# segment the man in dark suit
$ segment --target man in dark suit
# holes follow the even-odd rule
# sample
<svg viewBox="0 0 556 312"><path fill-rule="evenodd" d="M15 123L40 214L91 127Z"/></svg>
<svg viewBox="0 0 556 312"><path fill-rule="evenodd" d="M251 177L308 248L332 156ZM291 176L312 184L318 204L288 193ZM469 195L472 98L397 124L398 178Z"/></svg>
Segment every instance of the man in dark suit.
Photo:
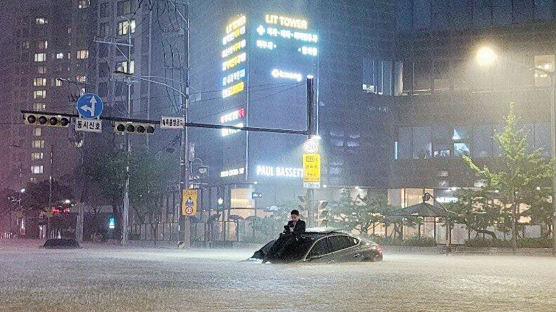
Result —
<svg viewBox="0 0 556 312"><path fill-rule="evenodd" d="M291 219L285 227L284 233L287 234L293 233L294 234L304 233L306 228L306 225L304 221L300 219L298 210L292 210L290 214Z"/></svg>
<svg viewBox="0 0 556 312"><path fill-rule="evenodd" d="M283 232L270 249L268 253L265 257L264 261L268 261L269 256L276 259L281 259L282 255L285 253L288 248L293 248L299 239L298 234L304 233L306 229L305 222L299 218L299 210L292 210L290 214L291 219L285 227Z"/></svg>

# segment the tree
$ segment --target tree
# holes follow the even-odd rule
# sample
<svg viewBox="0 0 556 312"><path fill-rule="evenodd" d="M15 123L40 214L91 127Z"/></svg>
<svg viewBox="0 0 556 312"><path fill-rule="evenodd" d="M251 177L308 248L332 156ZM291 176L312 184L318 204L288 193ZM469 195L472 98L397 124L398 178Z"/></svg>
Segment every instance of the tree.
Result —
<svg viewBox="0 0 556 312"><path fill-rule="evenodd" d="M485 180L486 184L499 191L497 195L503 204L503 209L509 209L511 217L512 249L517 250L517 225L520 217L519 206L523 204L532 204L540 198L544 201L549 201L537 192L537 187L546 184L553 175L553 163L551 159L542 156L540 148L529 153L526 138L526 133L518 125L520 120L514 111L514 104L511 104L509 113L505 118L505 126L502 132L494 136L501 149L501 159L493 171L485 165L481 166L477 164L468 156L462 157L468 166Z"/></svg>
<svg viewBox="0 0 556 312"><path fill-rule="evenodd" d="M374 234L374 230L377 224L384 221L384 216L390 207L387 203L386 196L380 193L369 191L363 198L359 195L353 198L349 189L345 189L341 191L340 199L336 202L331 204L326 216L327 224L334 227L338 227L348 231L357 231L359 235L365 235Z"/></svg>
<svg viewBox="0 0 556 312"><path fill-rule="evenodd" d="M470 189L461 189L456 194L457 202L449 204L451 210L457 213L456 222L465 224L469 234L468 240L472 238L470 236L471 230L479 234L485 234L491 236L492 239L498 239L495 232L488 230L488 228L499 224L503 213L500 206L494 202L493 190L488 187L484 187L478 190Z"/></svg>
<svg viewBox="0 0 556 312"><path fill-rule="evenodd" d="M152 152L146 148L142 148L134 151L130 158L130 184L129 193L130 203L141 223L145 223L146 217L150 215L151 228L154 234L155 242L158 232L158 226L161 213L161 202L162 196L169 186L177 183L179 170L174 170L179 167L175 155L169 155L161 151L157 153Z"/></svg>
<svg viewBox="0 0 556 312"><path fill-rule="evenodd" d="M57 181L52 181L52 191L50 192L50 182L45 180L38 183L28 183L25 188L25 192L21 194L21 205L24 210L31 211L33 210L38 211L44 211L50 207L48 207L50 194L52 195L50 201L52 204L69 199L73 199L72 189L70 187L62 185Z"/></svg>

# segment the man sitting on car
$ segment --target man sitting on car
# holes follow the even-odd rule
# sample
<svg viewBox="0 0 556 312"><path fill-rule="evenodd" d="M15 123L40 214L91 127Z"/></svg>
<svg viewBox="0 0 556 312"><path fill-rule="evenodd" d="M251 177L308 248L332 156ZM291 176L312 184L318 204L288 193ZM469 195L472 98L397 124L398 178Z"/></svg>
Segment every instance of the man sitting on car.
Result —
<svg viewBox="0 0 556 312"><path fill-rule="evenodd" d="M299 239L298 234L304 233L306 228L305 222L299 218L299 210L292 210L290 214L291 219L288 224L284 226L284 231L272 246L269 251L267 255L265 255L265 262L270 258L281 259L287 251L292 248L296 248Z"/></svg>

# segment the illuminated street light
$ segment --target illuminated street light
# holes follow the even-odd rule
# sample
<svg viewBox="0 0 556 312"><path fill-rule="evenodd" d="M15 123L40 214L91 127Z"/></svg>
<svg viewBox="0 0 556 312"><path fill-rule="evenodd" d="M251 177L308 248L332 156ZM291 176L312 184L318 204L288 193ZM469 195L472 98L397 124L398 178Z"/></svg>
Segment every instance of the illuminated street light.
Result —
<svg viewBox="0 0 556 312"><path fill-rule="evenodd" d="M484 46L484 47L479 48L476 54L476 59L480 66L487 66L491 65L496 61L497 57L497 56L494 50L488 46Z"/></svg>
<svg viewBox="0 0 556 312"><path fill-rule="evenodd" d="M26 191L25 187L24 189L23 187L21 190L20 188L20 193L25 193Z"/></svg>
<svg viewBox="0 0 556 312"><path fill-rule="evenodd" d="M67 199L63 202L66 204L70 204L71 202L71 200Z"/></svg>

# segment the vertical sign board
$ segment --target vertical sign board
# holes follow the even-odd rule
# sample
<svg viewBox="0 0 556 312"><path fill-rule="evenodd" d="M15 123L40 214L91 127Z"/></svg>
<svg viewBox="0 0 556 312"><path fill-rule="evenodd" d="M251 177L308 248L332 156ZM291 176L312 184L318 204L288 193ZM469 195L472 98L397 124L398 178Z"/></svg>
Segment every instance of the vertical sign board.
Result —
<svg viewBox="0 0 556 312"><path fill-rule="evenodd" d="M307 153L303 155L303 184L305 188L320 188L320 154L316 153Z"/></svg>
<svg viewBox="0 0 556 312"><path fill-rule="evenodd" d="M194 189L184 189L182 195L181 211L183 216L195 216L197 212L198 204L198 190Z"/></svg>

